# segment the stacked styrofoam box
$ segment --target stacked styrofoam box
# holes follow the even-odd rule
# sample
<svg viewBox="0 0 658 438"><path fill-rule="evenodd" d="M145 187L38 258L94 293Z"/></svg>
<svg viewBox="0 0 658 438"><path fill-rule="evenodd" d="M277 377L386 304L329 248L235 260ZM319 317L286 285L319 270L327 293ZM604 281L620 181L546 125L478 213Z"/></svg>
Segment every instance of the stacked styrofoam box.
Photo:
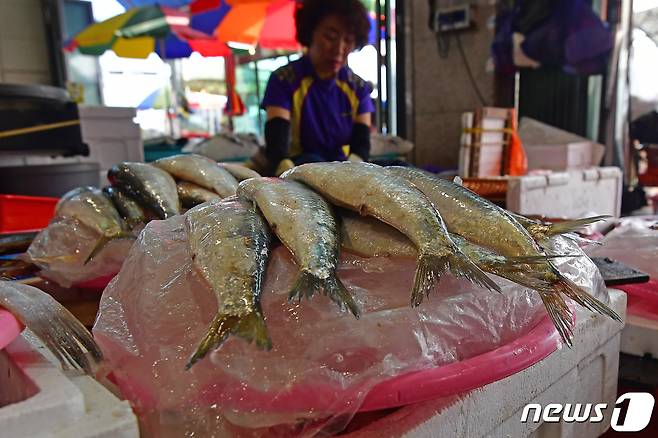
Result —
<svg viewBox="0 0 658 438"><path fill-rule="evenodd" d="M621 208L622 172L618 167L595 167L586 170L582 170L516 177L509 178L506 205L508 210L525 215L542 215L548 217L576 218L593 214L606 214L619 217Z"/></svg>
<svg viewBox="0 0 658 438"><path fill-rule="evenodd" d="M90 148L89 160L100 163L101 170L101 181L105 183L107 170L116 164L125 161L144 162L144 156L143 145L139 126L132 121L136 115L136 110L132 108L92 107L79 107L81 125L82 139Z"/></svg>
<svg viewBox="0 0 658 438"><path fill-rule="evenodd" d="M68 376L54 363L54 359L36 338L26 331L3 351L0 351L0 391L5 392L21 393L20 386L35 385L39 392L21 401L17 401L0 408L0 435L10 437L48 437L52 436L84 438L139 437L137 421L128 403L117 398L104 387L93 379L85 375Z"/></svg>
<svg viewBox="0 0 658 438"><path fill-rule="evenodd" d="M658 322L635 316L629 315L627 319L627 323L622 333L621 340L621 352L638 356L643 356L649 353L653 358L658 358Z"/></svg>
<svg viewBox="0 0 658 438"><path fill-rule="evenodd" d="M551 437L556 438L597 437L608 428L612 409L604 410L605 420L599 423L521 423L520 419L524 407L531 402L545 406L550 403L607 403L610 407L616 402L620 341L622 325L606 317L578 308L573 349L563 347L541 361L523 371L478 389L454 396L404 407L345 436L352 438L360 438L381 436L394 437L458 437L471 438L488 436L495 437ZM626 308L626 296L623 292L610 289L611 307L624 318Z"/></svg>

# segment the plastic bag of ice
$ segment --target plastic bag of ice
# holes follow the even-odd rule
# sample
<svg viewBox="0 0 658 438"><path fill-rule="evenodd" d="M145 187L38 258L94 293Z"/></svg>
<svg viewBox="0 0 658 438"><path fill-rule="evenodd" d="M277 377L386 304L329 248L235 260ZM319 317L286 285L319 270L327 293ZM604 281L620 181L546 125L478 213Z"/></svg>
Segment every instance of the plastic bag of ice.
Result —
<svg viewBox="0 0 658 438"><path fill-rule="evenodd" d="M93 334L112 366L116 381L139 415L145 435L164 436L311 436L341 431L359 409L370 388L394 376L464 360L492 350L525 334L545 316L538 294L496 277L504 292L500 294L475 288L469 283L445 275L432 295L417 309L410 308L410 290L416 265L414 259L390 258L363 259L343 253L338 275L355 297L363 312L359 321L320 294L301 302L288 303L287 292L297 270L288 251L281 246L272 251L262 297L263 310L274 347L268 353L232 336L222 346L187 372L184 366L211 322L217 308L216 299L192 269L183 215L166 220L150 222L132 248L121 271L104 292ZM573 280L599 295L600 276L587 257L563 261L582 274Z"/></svg>

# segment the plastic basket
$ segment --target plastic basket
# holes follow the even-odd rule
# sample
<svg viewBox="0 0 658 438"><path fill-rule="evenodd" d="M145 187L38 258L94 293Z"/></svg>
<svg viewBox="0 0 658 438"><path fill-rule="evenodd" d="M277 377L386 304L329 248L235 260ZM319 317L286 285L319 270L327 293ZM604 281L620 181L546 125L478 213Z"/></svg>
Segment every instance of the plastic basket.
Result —
<svg viewBox="0 0 658 438"><path fill-rule="evenodd" d="M37 230L46 227L54 215L55 208L59 198L10 195L0 195L0 233Z"/></svg>

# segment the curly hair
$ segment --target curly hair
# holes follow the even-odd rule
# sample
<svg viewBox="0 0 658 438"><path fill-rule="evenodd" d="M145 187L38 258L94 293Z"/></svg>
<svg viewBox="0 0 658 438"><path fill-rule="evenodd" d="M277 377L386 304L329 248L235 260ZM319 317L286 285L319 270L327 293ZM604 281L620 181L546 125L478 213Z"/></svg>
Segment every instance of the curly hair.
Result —
<svg viewBox="0 0 658 438"><path fill-rule="evenodd" d="M360 49L368 43L368 39L370 28L370 24L367 11L361 0L298 0L295 15L295 19L297 39L302 46L309 47L312 41L313 33L321 21L328 16L335 15L343 19L348 29L354 33L356 48Z"/></svg>

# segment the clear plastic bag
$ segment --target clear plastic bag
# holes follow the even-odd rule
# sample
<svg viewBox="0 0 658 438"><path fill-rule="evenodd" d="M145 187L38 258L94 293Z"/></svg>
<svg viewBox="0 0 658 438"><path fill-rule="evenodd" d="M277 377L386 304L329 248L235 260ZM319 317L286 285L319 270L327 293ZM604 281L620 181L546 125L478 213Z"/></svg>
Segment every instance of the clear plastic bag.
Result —
<svg viewBox="0 0 658 438"><path fill-rule="evenodd" d="M134 240L126 238L111 241L101 250L97 256L85 264L86 259L92 252L100 237L99 233L92 229L81 224L76 219L68 218L56 218L43 230L37 235L28 250L26 260L35 264L41 269L40 276L56 282L61 286L68 287L83 282L118 273Z"/></svg>
<svg viewBox="0 0 658 438"><path fill-rule="evenodd" d="M629 217L618 220L614 229L605 236L601 246L590 246L586 251L591 257L608 257L647 273L654 279L658 279L658 229L654 229L658 221L658 216L646 216L644 217Z"/></svg>
<svg viewBox="0 0 658 438"><path fill-rule="evenodd" d="M392 258L363 259L343 253L338 273L341 279L355 297L363 313L359 321L325 297L317 294L311 300L289 303L286 294L298 269L285 247L276 247L271 255L261 302L274 349L264 352L238 338L230 337L222 346L187 372L184 366L205 333L217 307L215 297L193 271L182 215L167 220L151 222L137 239L120 273L105 290L94 330L95 337L112 366L114 378L141 418L144 434L182 436L311 436L341 431L359 409L371 388L392 378L472 358L514 341L538 325L546 315L537 293L496 277L504 292L500 294L474 288L473 284L445 275L436 290L416 310L410 307L410 292L415 266L414 259ZM601 293L597 268L586 258L564 259L562 266L579 272L577 277L567 275L599 297ZM534 349L530 346L505 353L520 359ZM577 246L567 241L559 241L573 254Z"/></svg>

